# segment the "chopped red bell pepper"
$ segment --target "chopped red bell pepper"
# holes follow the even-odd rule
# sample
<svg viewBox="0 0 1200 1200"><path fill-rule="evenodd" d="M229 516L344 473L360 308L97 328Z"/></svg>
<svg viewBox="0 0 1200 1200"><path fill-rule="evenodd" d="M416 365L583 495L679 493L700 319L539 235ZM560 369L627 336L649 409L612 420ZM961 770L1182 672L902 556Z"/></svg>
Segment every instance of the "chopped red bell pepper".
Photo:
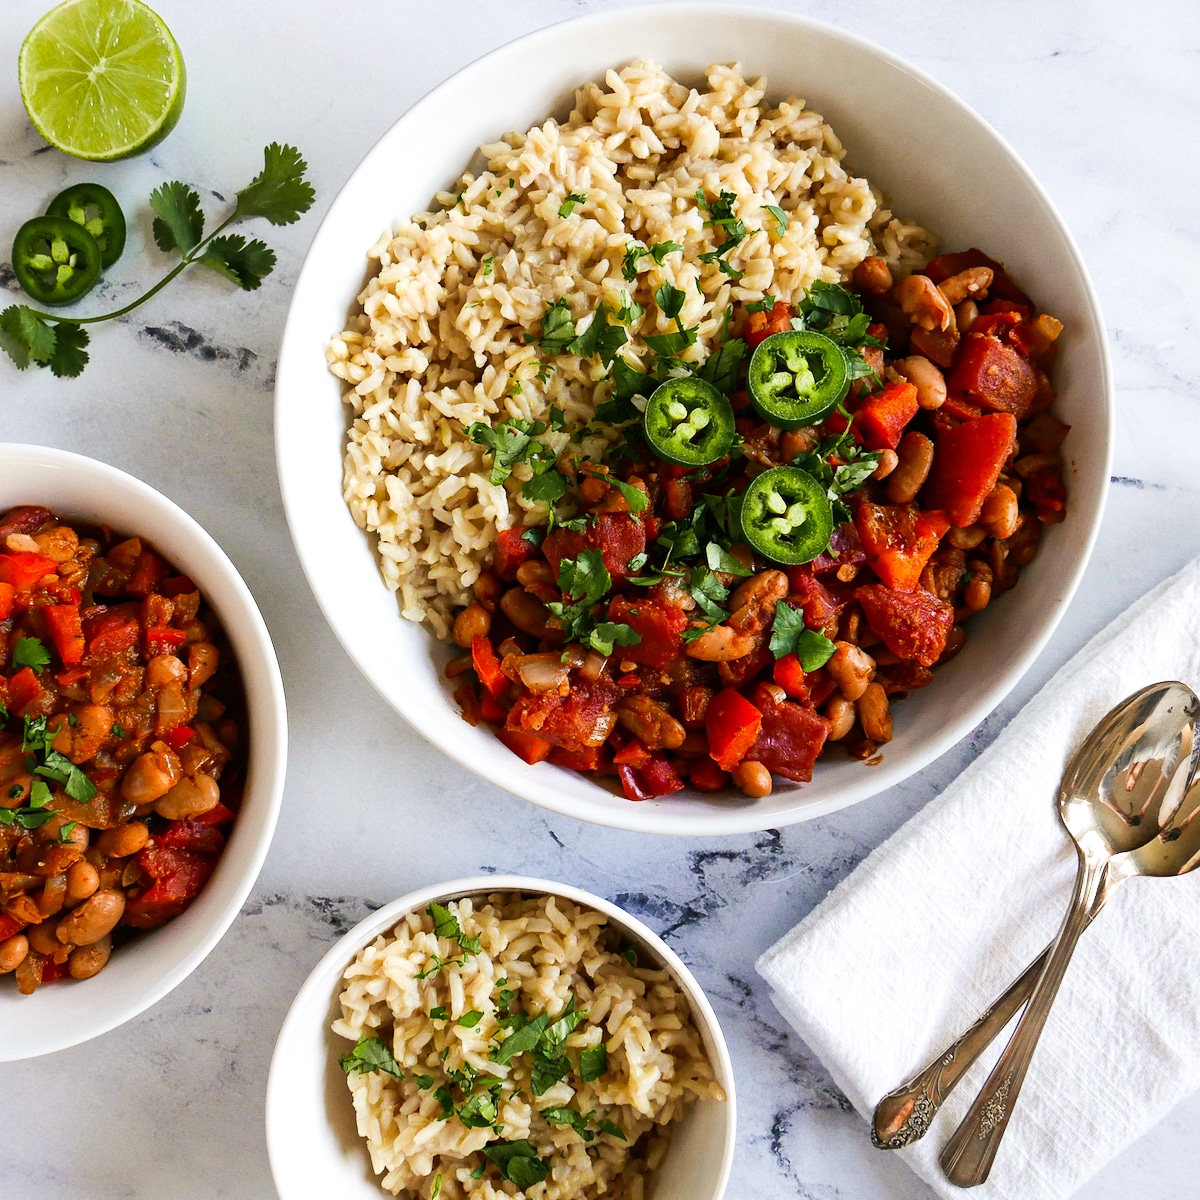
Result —
<svg viewBox="0 0 1200 1200"><path fill-rule="evenodd" d="M15 595L15 590L12 585L6 582L0 582L0 620L6 620L12 615L15 605L14 599Z"/></svg>
<svg viewBox="0 0 1200 1200"><path fill-rule="evenodd" d="M855 424L862 432L864 443L869 450L895 449L905 428L919 410L916 387L909 382L888 382L881 391L868 397L864 400L853 418Z"/></svg>
<svg viewBox="0 0 1200 1200"><path fill-rule="evenodd" d="M159 589L161 594L166 597L173 598L181 595L188 594L198 591L197 586L189 577L180 575L168 578L163 581Z"/></svg>
<svg viewBox="0 0 1200 1200"><path fill-rule="evenodd" d="M0 583L8 583L17 592L25 591L46 575L57 572L57 563L52 559L37 553L26 551L10 551L0 554Z"/></svg>
<svg viewBox="0 0 1200 1200"><path fill-rule="evenodd" d="M650 756L648 761L642 768L626 764L617 764L617 771L626 798L632 801L643 801L677 792L685 786L683 781L665 756L656 752Z"/></svg>
<svg viewBox="0 0 1200 1200"><path fill-rule="evenodd" d="M716 792L726 786L729 781L729 775L724 771L710 758L693 760L690 766L689 775L692 785L702 792Z"/></svg>
<svg viewBox="0 0 1200 1200"><path fill-rule="evenodd" d="M230 823L235 819L235 812L219 801L215 807L192 819L198 823L218 826Z"/></svg>
<svg viewBox="0 0 1200 1200"><path fill-rule="evenodd" d="M46 957L42 966L41 983L44 984L58 981L68 976L68 969L65 961L59 964L54 958Z"/></svg>
<svg viewBox="0 0 1200 1200"><path fill-rule="evenodd" d="M939 432L935 445L934 463L920 496L921 507L926 510L942 510L957 527L965 527L977 522L984 501L993 488L1013 447L1016 434L1016 418L1008 412L984 415Z"/></svg>
<svg viewBox="0 0 1200 1200"><path fill-rule="evenodd" d="M195 730L191 727L182 724L176 726L162 734L162 739L173 751L177 752L190 742L195 736Z"/></svg>
<svg viewBox="0 0 1200 1200"><path fill-rule="evenodd" d="M473 727L478 725L483 716L479 692L471 682L462 682L452 693L454 700L459 706L461 715L465 721Z"/></svg>
<svg viewBox="0 0 1200 1200"><path fill-rule="evenodd" d="M618 749L614 756L614 762L619 765L626 765L640 768L644 766L650 761L651 753L639 738L633 736L627 744Z"/></svg>
<svg viewBox="0 0 1200 1200"><path fill-rule="evenodd" d="M145 653L147 658L163 655L174 654L185 641L186 635L183 630L162 626L153 626L145 629Z"/></svg>
<svg viewBox="0 0 1200 1200"><path fill-rule="evenodd" d="M498 738L511 750L527 763L533 765L548 758L553 747L551 743L537 736L518 730L504 728L497 731Z"/></svg>
<svg viewBox="0 0 1200 1200"><path fill-rule="evenodd" d="M910 591L916 588L923 570L937 548L941 538L949 529L950 521L943 512L918 509L915 505L877 505L865 502L855 511L855 520L869 564L885 585L899 591Z"/></svg>
<svg viewBox="0 0 1200 1200"><path fill-rule="evenodd" d="M480 711L483 720L496 724L503 724L506 720L508 709L502 702L485 689L481 698Z"/></svg>
<svg viewBox="0 0 1200 1200"><path fill-rule="evenodd" d="M41 611L61 660L64 664L69 665L81 662L85 647L85 642L80 613L79 604L59 604L43 607Z"/></svg>
<svg viewBox="0 0 1200 1200"><path fill-rule="evenodd" d="M1033 365L1015 349L994 337L972 332L964 339L947 382L947 391L991 411L1012 414L1019 419L1027 413L1038 392L1038 379Z"/></svg>
<svg viewBox="0 0 1200 1200"><path fill-rule="evenodd" d="M570 750L560 747L553 747L549 755L549 761L553 764L583 773L595 771L599 768L601 760L601 747L585 747L579 750Z"/></svg>
<svg viewBox="0 0 1200 1200"><path fill-rule="evenodd" d="M732 688L726 688L717 694L708 705L705 722L710 757L725 771L731 771L741 761L757 737L762 725L762 714L757 708Z"/></svg>
<svg viewBox="0 0 1200 1200"><path fill-rule="evenodd" d="M488 637L480 635L472 639L471 651L474 670L484 688L494 698L498 698L506 692L510 682L501 669L501 663Z"/></svg>
<svg viewBox="0 0 1200 1200"><path fill-rule="evenodd" d="M871 584L858 588L855 594L861 605L869 626L879 636L890 651L902 659L914 659L923 666L932 666L942 654L954 622L954 610L952 605L921 589L911 592L897 592L879 584Z"/></svg>
<svg viewBox="0 0 1200 1200"><path fill-rule="evenodd" d="M642 787L635 770L632 766L625 764L617 764L616 769L625 797L631 801L644 801L651 798L650 794Z"/></svg>
<svg viewBox="0 0 1200 1200"><path fill-rule="evenodd" d="M806 674L794 651L776 660L772 674L773 681L786 692L788 696L794 699L803 700L808 698L809 690Z"/></svg>

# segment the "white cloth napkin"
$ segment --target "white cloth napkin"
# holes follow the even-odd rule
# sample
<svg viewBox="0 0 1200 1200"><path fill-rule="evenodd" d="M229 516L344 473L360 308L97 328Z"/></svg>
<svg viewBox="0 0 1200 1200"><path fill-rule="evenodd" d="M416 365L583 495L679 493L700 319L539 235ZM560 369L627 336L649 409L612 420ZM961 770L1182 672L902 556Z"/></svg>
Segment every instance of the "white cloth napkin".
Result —
<svg viewBox="0 0 1200 1200"><path fill-rule="evenodd" d="M907 1080L965 1030L1051 940L1070 905L1076 854L1057 816L1055 796L1068 757L1107 710L1143 685L1177 678L1200 691L1200 565L1199 559L1145 597L1094 639L1046 685L1001 735L948 789L874 852L801 923L757 962L780 1010L824 1063L857 1110L868 1119L881 1096ZM1084 935L1069 966L988 1181L968 1194L948 1183L937 1164L937 1156L982 1085L1012 1026L960 1082L923 1140L897 1153L942 1196L985 1200L1062 1200L1200 1085L1200 877L1200 871L1180 879L1134 879L1118 892Z"/></svg>

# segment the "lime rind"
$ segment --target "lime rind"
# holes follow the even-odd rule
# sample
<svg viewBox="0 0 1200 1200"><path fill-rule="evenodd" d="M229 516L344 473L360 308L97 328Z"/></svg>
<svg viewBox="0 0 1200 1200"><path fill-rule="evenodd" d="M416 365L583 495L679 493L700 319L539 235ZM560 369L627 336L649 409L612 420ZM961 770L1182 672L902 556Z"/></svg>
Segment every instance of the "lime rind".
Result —
<svg viewBox="0 0 1200 1200"><path fill-rule="evenodd" d="M68 0L45 15L28 34L19 55L19 75L22 98L33 125L48 142L68 154L91 161L108 161L128 157L153 147L173 129L182 112L186 87L186 74L180 49L165 23L140 0Z"/></svg>

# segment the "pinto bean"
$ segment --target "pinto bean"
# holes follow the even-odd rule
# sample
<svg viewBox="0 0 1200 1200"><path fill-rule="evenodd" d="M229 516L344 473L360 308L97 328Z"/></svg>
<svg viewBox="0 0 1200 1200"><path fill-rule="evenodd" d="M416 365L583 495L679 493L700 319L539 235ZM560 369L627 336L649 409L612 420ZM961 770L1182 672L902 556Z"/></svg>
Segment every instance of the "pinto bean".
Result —
<svg viewBox="0 0 1200 1200"><path fill-rule="evenodd" d="M201 774L191 778L184 777L162 797L154 803L154 811L160 816L168 820L191 818L212 810L220 802L220 789L215 779L208 775Z"/></svg>
<svg viewBox="0 0 1200 1200"><path fill-rule="evenodd" d="M116 890L103 889L96 892L59 921L56 930L58 943L79 946L91 945L112 931L123 915L126 903L124 894Z"/></svg>
<svg viewBox="0 0 1200 1200"><path fill-rule="evenodd" d="M828 741L839 741L848 736L854 726L857 716L855 704L843 696L835 695L826 703L824 714L829 721L831 726L828 736Z"/></svg>
<svg viewBox="0 0 1200 1200"><path fill-rule="evenodd" d="M888 707L888 698L882 684L872 682L857 701L858 717L866 737L875 744L882 744L890 741L892 737L892 720Z"/></svg>
<svg viewBox="0 0 1200 1200"><path fill-rule="evenodd" d="M756 639L753 635L739 632L725 623L711 628L699 636L688 645L686 653L689 657L709 662L725 662L743 657L753 651Z"/></svg>
<svg viewBox="0 0 1200 1200"><path fill-rule="evenodd" d="M886 490L889 500L895 504L906 504L914 500L928 477L934 459L934 444L928 437L918 431L910 430L903 435L897 448L899 463L888 479Z"/></svg>
<svg viewBox="0 0 1200 1200"><path fill-rule="evenodd" d="M966 631L962 625L957 624L952 627L943 651L938 660L939 664L948 661L960 652L966 640Z"/></svg>
<svg viewBox="0 0 1200 1200"><path fill-rule="evenodd" d="M917 389L918 404L924 409L935 410L941 407L947 396L947 387L942 370L924 355L911 355L893 364L894 369Z"/></svg>
<svg viewBox="0 0 1200 1200"><path fill-rule="evenodd" d="M59 718L60 722L51 747L64 755L74 763L83 763L94 756L111 734L113 719L112 711L104 705L80 705L73 711L74 722Z"/></svg>
<svg viewBox="0 0 1200 1200"><path fill-rule="evenodd" d="M617 714L618 722L642 741L648 749L678 749L685 741L687 733L682 724L671 715L666 708L649 697L642 695L631 695L621 702Z"/></svg>
<svg viewBox="0 0 1200 1200"><path fill-rule="evenodd" d="M734 782L745 795L752 798L762 798L771 794L773 783L770 770L761 763L753 761L743 761L734 767L732 774Z"/></svg>
<svg viewBox="0 0 1200 1200"><path fill-rule="evenodd" d="M0 975L12 972L23 962L29 951L29 944L26 935L17 933L0 942Z"/></svg>
<svg viewBox="0 0 1200 1200"><path fill-rule="evenodd" d="M846 642L838 641L834 653L826 665L830 675L838 685L842 695L848 700L856 701L862 696L874 674L875 660L859 647Z"/></svg>
<svg viewBox="0 0 1200 1200"><path fill-rule="evenodd" d="M553 569L548 561L540 560L532 560L522 563L517 569L516 574L517 582L524 586L536 583L554 585L556 581Z"/></svg>
<svg viewBox="0 0 1200 1200"><path fill-rule="evenodd" d="M984 297L993 280L993 269L983 266L968 268L942 281L938 286L943 295L951 305L957 305L968 299Z"/></svg>
<svg viewBox="0 0 1200 1200"><path fill-rule="evenodd" d="M985 499L980 514L980 522L986 527L989 534L999 540L1005 540L1013 535L1016 530L1020 514L1017 497L1013 489L1004 484L997 484Z"/></svg>
<svg viewBox="0 0 1200 1200"><path fill-rule="evenodd" d="M973 549L981 543L988 535L987 529L982 524L975 524L970 526L960 528L953 525L946 535L947 542L953 547L960 550L968 550Z"/></svg>
<svg viewBox="0 0 1200 1200"><path fill-rule="evenodd" d="M147 663L145 675L145 685L154 688L161 688L172 682L183 682L188 676L188 668L178 656L170 654L163 654L152 657Z"/></svg>
<svg viewBox="0 0 1200 1200"><path fill-rule="evenodd" d="M759 614L773 613L776 603L788 595L789 583L787 575L782 570L770 569L759 573L741 584L730 598L730 612L735 613L752 606L755 612Z"/></svg>
<svg viewBox="0 0 1200 1200"><path fill-rule="evenodd" d="M886 262L878 256L867 256L853 269L852 282L856 291L883 294L891 290L893 283L892 273Z"/></svg>
<svg viewBox="0 0 1200 1200"><path fill-rule="evenodd" d="M514 587L505 592L500 602L501 609L518 630L540 639L564 641L561 631L554 628L549 624L551 617L543 602L523 587Z"/></svg>
<svg viewBox="0 0 1200 1200"><path fill-rule="evenodd" d="M106 858L123 858L138 853L149 841L149 832L146 825L137 821L131 821L100 833L95 844L96 850Z"/></svg>
<svg viewBox="0 0 1200 1200"><path fill-rule="evenodd" d="M150 750L143 753L133 762L122 781L121 794L131 804L138 806L153 803L168 792L183 776L178 756L163 742L155 741Z"/></svg>
<svg viewBox="0 0 1200 1200"><path fill-rule="evenodd" d="M926 330L948 332L955 327L953 307L939 288L927 275L914 274L909 276L893 289L893 296L903 312L915 324Z"/></svg>
<svg viewBox="0 0 1200 1200"><path fill-rule="evenodd" d="M45 920L40 923L31 925L25 931L29 941L30 948L40 954L49 956L60 950L62 945L56 938L55 929L55 922L51 920Z"/></svg>
<svg viewBox="0 0 1200 1200"><path fill-rule="evenodd" d="M79 946L71 952L67 961L68 971L71 977L78 980L90 979L106 966L111 954L112 946L111 935L106 935L91 944Z"/></svg>
<svg viewBox="0 0 1200 1200"><path fill-rule="evenodd" d="M963 591L963 601L968 610L974 614L986 608L991 598L993 575L990 566L976 560L967 565L972 574Z"/></svg>
<svg viewBox="0 0 1200 1200"><path fill-rule="evenodd" d="M66 902L72 906L91 896L98 889L100 880L98 871L93 865L81 859L72 865L66 873Z"/></svg>
<svg viewBox="0 0 1200 1200"><path fill-rule="evenodd" d="M476 636L487 636L491 627L491 615L479 602L473 602L454 619L453 636L456 644L465 649L469 649Z"/></svg>
<svg viewBox="0 0 1200 1200"><path fill-rule="evenodd" d="M882 480L888 477L896 468L899 462L899 458L896 452L888 447L881 451L878 463L871 477L877 480Z"/></svg>
<svg viewBox="0 0 1200 1200"><path fill-rule="evenodd" d="M979 307L973 299L968 299L955 306L956 323L961 334L969 332L979 315Z"/></svg>
<svg viewBox="0 0 1200 1200"><path fill-rule="evenodd" d="M472 588L475 599L490 613L494 613L498 605L503 592L504 586L496 576L489 571L483 571L475 581Z"/></svg>

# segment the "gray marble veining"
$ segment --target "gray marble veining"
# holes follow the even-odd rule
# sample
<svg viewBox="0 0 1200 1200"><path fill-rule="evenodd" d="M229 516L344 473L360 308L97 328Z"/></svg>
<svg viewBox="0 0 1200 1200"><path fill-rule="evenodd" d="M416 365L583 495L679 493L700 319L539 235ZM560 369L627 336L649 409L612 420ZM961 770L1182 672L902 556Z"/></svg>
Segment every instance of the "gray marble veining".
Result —
<svg viewBox="0 0 1200 1200"><path fill-rule="evenodd" d="M639 837L550 816L498 791L435 752L383 704L342 653L311 598L291 548L274 478L271 413L275 357L292 283L321 214L355 163L400 112L449 73L509 38L559 18L612 6L608 0L453 0L434 6L375 0L335 5L321 0L157 0L188 58L189 102L176 133L145 157L90 170L47 150L25 121L13 66L21 39L50 0L6 0L0 21L0 246L65 183L94 176L132 200L172 177L194 183L212 213L256 171L266 141L293 141L309 157L318 208L298 225L262 234L279 253L279 268L256 293L237 293L217 277L186 277L146 307L95 332L88 372L74 384L0 363L0 440L39 441L96 455L144 478L187 508L225 547L253 589L275 638L289 696L294 755L279 832L251 901L212 955L185 983L139 1019L87 1045L33 1062L0 1066L0 1089L9 1101L0 1195L7 1200L274 1198L262 1132L262 1098L273 1039L296 989L328 945L370 909L415 886L485 869L547 875L601 892L646 919L690 962L720 1013L735 1063L740 1105L739 1143L729 1197L793 1196L811 1200L928 1200L931 1194L899 1160L872 1150L863 1124L805 1046L788 1030L753 971L754 958L993 740L1020 706L1109 619L1200 551L1195 281L1200 278L1200 233L1186 207L1200 194L1199 9L1180 0L1117 3L923 0L899 4L780 0L775 6L839 24L904 56L964 97L1016 147L1066 216L1092 273L1107 320L1120 399L1112 492L1096 552L1076 600L1045 652L1007 701L968 738L907 783L841 814L781 831L709 841ZM1200 1167L1195 1096L1087 1184L1079 1200L1192 1200ZM97 299L116 306L160 270L142 207L137 212L130 250ZM361 82L364 53L380 77L370 91ZM1 267L0 291L15 296L11 272Z"/></svg>

